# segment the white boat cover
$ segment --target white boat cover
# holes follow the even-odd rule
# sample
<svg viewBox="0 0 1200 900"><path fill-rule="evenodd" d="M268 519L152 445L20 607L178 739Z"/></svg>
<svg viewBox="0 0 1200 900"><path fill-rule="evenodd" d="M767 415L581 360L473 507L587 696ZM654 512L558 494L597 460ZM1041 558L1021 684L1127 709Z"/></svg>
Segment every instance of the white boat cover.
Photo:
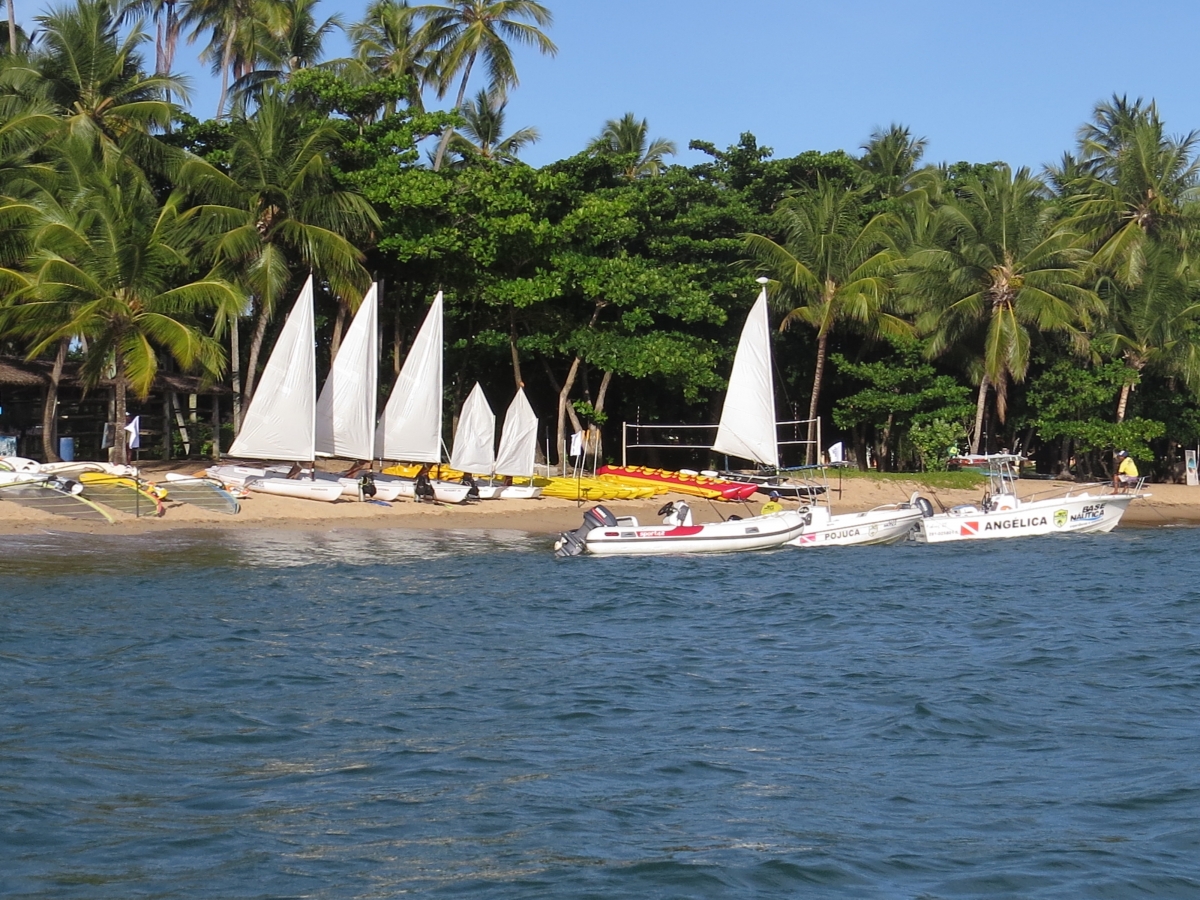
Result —
<svg viewBox="0 0 1200 900"><path fill-rule="evenodd" d="M365 296L339 349L316 406L316 451L318 455L370 461L373 454L378 372L378 341L377 286L373 284Z"/></svg>
<svg viewBox="0 0 1200 900"><path fill-rule="evenodd" d="M495 437L495 416L488 403L480 385L476 383L462 408L450 458L450 466L459 471L476 474L491 474L495 463L494 441Z"/></svg>
<svg viewBox="0 0 1200 900"><path fill-rule="evenodd" d="M313 460L315 453L315 347L312 278L310 274L276 342L246 413L241 429L229 451L232 457L298 461Z"/></svg>
<svg viewBox="0 0 1200 900"><path fill-rule="evenodd" d="M375 433L375 457L382 459L437 463L441 460L440 448L442 420L442 374L443 294L439 290L397 379Z"/></svg>
<svg viewBox="0 0 1200 900"><path fill-rule="evenodd" d="M743 459L752 460L768 467L778 467L778 455L766 289L763 288L745 323L737 350L716 438L712 446L714 451Z"/></svg>
<svg viewBox="0 0 1200 900"><path fill-rule="evenodd" d="M537 418L525 395L524 390L520 388L507 410L500 445L495 464L495 475L532 477L534 473L538 423Z"/></svg>

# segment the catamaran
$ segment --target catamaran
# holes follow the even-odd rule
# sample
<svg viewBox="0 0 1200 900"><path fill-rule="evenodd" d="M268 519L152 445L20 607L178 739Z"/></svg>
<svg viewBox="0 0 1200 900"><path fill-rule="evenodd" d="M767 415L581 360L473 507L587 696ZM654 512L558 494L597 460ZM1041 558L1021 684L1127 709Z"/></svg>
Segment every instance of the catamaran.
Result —
<svg viewBox="0 0 1200 900"><path fill-rule="evenodd" d="M987 456L989 485L980 503L956 506L943 513L921 519L914 537L920 541L931 543L1076 533L1106 533L1115 528L1131 502L1150 495L1140 492L1140 484L1130 493L1115 493L1099 490L1100 485L1090 485L1081 494L1072 489L1039 499L1036 494L1022 499L1016 493L1018 457L1009 453Z"/></svg>

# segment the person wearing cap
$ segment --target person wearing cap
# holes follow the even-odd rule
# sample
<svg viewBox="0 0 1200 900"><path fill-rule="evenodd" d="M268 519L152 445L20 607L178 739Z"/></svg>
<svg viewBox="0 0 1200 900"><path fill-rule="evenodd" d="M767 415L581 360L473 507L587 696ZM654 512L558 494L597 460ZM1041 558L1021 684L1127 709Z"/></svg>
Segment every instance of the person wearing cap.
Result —
<svg viewBox="0 0 1200 900"><path fill-rule="evenodd" d="M1125 487L1136 485L1139 479L1139 473L1134 461L1125 450L1121 450L1116 453L1119 464L1113 478L1113 486L1116 491Z"/></svg>
<svg viewBox="0 0 1200 900"><path fill-rule="evenodd" d="M762 507L760 511L760 515L767 515L780 512L784 509L780 501L780 493L774 490L769 493L769 500Z"/></svg>

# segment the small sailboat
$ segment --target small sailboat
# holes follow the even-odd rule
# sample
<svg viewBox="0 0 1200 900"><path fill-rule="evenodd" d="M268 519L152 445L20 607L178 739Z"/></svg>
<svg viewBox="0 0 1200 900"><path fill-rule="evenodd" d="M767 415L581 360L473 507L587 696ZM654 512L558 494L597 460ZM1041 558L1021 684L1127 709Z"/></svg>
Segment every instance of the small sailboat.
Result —
<svg viewBox="0 0 1200 900"><path fill-rule="evenodd" d="M437 465L441 462L443 366L442 358L443 328L443 293L439 291L403 365L375 432L374 449L376 458ZM431 480L434 498L442 503L462 503L467 497L471 487L465 484ZM384 474L375 477L376 484L397 484L402 496L415 497L416 481Z"/></svg>
<svg viewBox="0 0 1200 900"><path fill-rule="evenodd" d="M533 484L533 479L536 459L538 420L526 396L523 388L519 388L506 413L500 444L493 470L493 482L486 487L494 492L493 496L503 499L533 499L541 495L542 488ZM496 484L494 480L495 475L510 481L514 478L526 479L528 483L516 484L506 483ZM482 496L485 488L480 486Z"/></svg>
<svg viewBox="0 0 1200 900"><path fill-rule="evenodd" d="M315 415L316 381L313 297L313 279L309 275L272 351L246 413L241 429L229 451L231 457L270 460L286 460L302 463L315 460ZM227 484L233 484L266 493L331 502L342 495L341 485L283 477L288 470L227 465L210 467L208 474Z"/></svg>

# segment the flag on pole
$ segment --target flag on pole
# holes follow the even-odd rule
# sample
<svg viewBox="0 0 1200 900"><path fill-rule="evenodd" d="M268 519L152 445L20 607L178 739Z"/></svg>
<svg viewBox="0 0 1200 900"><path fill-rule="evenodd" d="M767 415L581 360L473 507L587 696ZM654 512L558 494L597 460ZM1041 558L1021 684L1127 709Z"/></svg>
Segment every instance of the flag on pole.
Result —
<svg viewBox="0 0 1200 900"><path fill-rule="evenodd" d="M584 435L582 431L580 432L572 433L569 456L576 457L583 455L583 439Z"/></svg>
<svg viewBox="0 0 1200 900"><path fill-rule="evenodd" d="M828 448L828 458L830 463L840 463L844 461L844 443L839 441Z"/></svg>
<svg viewBox="0 0 1200 900"><path fill-rule="evenodd" d="M140 416L135 416L125 427L124 429L128 436L127 440L129 449L136 449L140 448Z"/></svg>

